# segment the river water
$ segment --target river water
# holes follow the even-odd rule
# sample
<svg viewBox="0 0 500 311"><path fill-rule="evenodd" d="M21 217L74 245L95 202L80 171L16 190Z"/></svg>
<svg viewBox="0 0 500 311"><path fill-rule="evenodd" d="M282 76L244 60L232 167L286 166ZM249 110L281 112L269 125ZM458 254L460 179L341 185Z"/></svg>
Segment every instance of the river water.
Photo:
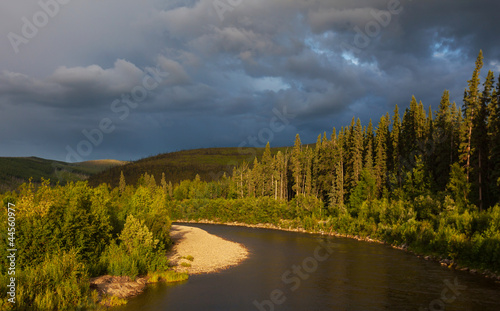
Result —
<svg viewBox="0 0 500 311"><path fill-rule="evenodd" d="M173 284L156 284L149 286L144 293L130 300L128 305L112 309L118 311L133 310L148 311L167 310L192 311L250 310L254 311L293 310L301 311L318 310L494 310L500 310L500 284L480 276L443 267L438 263L426 261L408 253L380 244L358 241L351 239L263 229L202 224L191 225L229 240L241 243L248 248L251 256L239 265L215 274L193 275L185 282Z"/></svg>

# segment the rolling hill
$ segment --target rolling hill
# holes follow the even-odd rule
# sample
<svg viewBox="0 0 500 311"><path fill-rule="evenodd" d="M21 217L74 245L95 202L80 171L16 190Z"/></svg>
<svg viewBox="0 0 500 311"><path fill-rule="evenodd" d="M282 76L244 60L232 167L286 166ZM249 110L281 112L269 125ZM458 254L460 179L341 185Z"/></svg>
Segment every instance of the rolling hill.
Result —
<svg viewBox="0 0 500 311"><path fill-rule="evenodd" d="M212 148L188 150L162 154L132 162L122 166L114 167L91 176L89 179L89 184L95 186L104 182L116 187L119 181L121 172L123 171L127 184L136 184L140 176L146 172L153 175L158 183L161 179L162 173L165 173L165 177L167 182L177 183L183 180L195 178L196 174L200 175L201 180L208 181L217 180L225 174L230 176L233 168L244 161L252 163L256 155L260 159L265 148ZM290 147L271 148L272 154L276 154L280 149L283 152Z"/></svg>
<svg viewBox="0 0 500 311"><path fill-rule="evenodd" d="M0 192L13 190L23 183L27 181L31 178L34 183L40 182L41 178L50 179L53 184L58 182L64 184L70 181L75 181L88 179L92 175L112 167L124 165L129 162L114 160L96 160L77 163L69 163L35 157L0 157Z"/></svg>

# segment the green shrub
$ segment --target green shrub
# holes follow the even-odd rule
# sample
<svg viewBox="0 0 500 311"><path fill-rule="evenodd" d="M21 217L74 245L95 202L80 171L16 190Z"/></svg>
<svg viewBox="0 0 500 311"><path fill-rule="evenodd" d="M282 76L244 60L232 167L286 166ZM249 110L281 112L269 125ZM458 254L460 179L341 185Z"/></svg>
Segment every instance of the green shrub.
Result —
<svg viewBox="0 0 500 311"><path fill-rule="evenodd" d="M168 261L163 247L157 247L158 240L153 239L153 234L143 222L131 215L129 215L122 231L119 236L120 245L113 241L109 245L101 258L101 264L105 266L109 274L122 276L126 275L134 279L139 275L145 275L146 273L158 270L166 270L168 267Z"/></svg>
<svg viewBox="0 0 500 311"><path fill-rule="evenodd" d="M145 272L145 267L139 267L140 263L136 258L127 252L125 248L119 245L118 246L114 240L108 247L101 258L101 261L106 268L108 273L111 275L122 276L128 276L132 279L135 279L141 272Z"/></svg>
<svg viewBox="0 0 500 311"><path fill-rule="evenodd" d="M17 293L16 297L18 310L56 310L81 309L95 307L96 301L91 299L91 294L87 272L84 267L83 263L79 262L77 254L73 249L69 252L62 252L49 256L48 254L42 264L38 266L30 267L19 273ZM4 289L6 284L0 284ZM6 280L3 277L2 283Z"/></svg>

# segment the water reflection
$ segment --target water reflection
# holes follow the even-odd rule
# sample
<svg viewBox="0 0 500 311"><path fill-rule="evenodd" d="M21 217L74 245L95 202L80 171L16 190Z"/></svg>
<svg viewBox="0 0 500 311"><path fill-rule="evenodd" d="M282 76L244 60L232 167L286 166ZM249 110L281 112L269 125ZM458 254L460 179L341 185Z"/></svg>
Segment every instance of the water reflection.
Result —
<svg viewBox="0 0 500 311"><path fill-rule="evenodd" d="M204 310L266 310L416 310L500 310L500 284L481 277L443 267L436 263L422 260L410 254L383 245L342 238L327 238L315 235L260 229L211 225L193 225L211 233L244 244L250 250L250 257L238 266L215 274L191 276L188 281L174 285L158 284L149 288L145 293L131 300L127 305L115 310ZM333 252L323 261L318 260L315 268L312 259L320 242L327 243ZM449 284L453 284L456 278L458 285L467 287L456 295L451 288L447 290L443 300L442 293ZM293 277L299 279L301 283L289 281ZM287 277L288 282L282 281L285 273Z"/></svg>

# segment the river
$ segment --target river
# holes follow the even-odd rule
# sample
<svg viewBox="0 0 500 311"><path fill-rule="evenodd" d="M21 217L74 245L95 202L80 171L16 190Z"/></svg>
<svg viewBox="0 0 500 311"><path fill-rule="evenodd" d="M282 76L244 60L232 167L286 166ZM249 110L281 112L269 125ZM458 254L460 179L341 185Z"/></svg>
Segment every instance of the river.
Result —
<svg viewBox="0 0 500 311"><path fill-rule="evenodd" d="M196 311L247 310L258 311L289 310L293 311L326 310L490 310L500 311L500 284L484 277L443 267L439 263L426 261L408 253L383 245L350 239L264 229L202 224L190 225L229 240L241 243L248 248L251 256L238 266L213 274L193 275L185 282L174 284L156 284L149 286L144 293L131 299L126 306L112 308L117 311L152 311L163 310Z"/></svg>

